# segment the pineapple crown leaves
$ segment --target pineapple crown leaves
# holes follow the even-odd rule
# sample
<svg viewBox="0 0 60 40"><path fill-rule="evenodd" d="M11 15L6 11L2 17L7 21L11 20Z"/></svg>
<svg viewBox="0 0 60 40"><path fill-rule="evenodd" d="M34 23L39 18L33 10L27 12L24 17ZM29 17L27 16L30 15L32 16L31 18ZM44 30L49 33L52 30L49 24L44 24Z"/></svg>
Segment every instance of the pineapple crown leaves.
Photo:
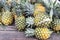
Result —
<svg viewBox="0 0 60 40"><path fill-rule="evenodd" d="M46 7L50 8L54 8L59 7L60 3L60 1L58 0L43 0L41 1Z"/></svg>
<svg viewBox="0 0 60 40"><path fill-rule="evenodd" d="M10 11L10 6L6 4L3 8L4 8L5 11L8 11L6 10Z"/></svg>
<svg viewBox="0 0 60 40"><path fill-rule="evenodd" d="M53 9L57 9L55 8L59 7L60 3L58 0L41 0L41 1L45 6L46 8L47 6L47 10L48 9L50 14L51 20L52 20L53 13L54 15ZM51 10L49 10L49 9L50 9Z"/></svg>
<svg viewBox="0 0 60 40"><path fill-rule="evenodd" d="M53 19L56 18L60 19L60 14L59 10L55 9L52 11L54 12L53 17Z"/></svg>
<svg viewBox="0 0 60 40"><path fill-rule="evenodd" d="M17 4L14 8L15 13L16 11L17 16L20 16L23 12L23 10L21 9L23 9L21 5L22 4Z"/></svg>
<svg viewBox="0 0 60 40"><path fill-rule="evenodd" d="M26 23L27 27L31 27L32 28L34 24L34 18L30 16L31 17L27 17L26 19Z"/></svg>
<svg viewBox="0 0 60 40"><path fill-rule="evenodd" d="M26 15L26 16L31 15L33 14L34 10L34 5L30 4L32 3L26 2L25 5L24 11Z"/></svg>
<svg viewBox="0 0 60 40"><path fill-rule="evenodd" d="M50 0L50 9L51 7L50 12L50 17L52 22L52 19L54 12L53 13L54 6L56 2L56 0L52 0L54 1Z"/></svg>
<svg viewBox="0 0 60 40"><path fill-rule="evenodd" d="M54 12L53 13L54 6L56 2L56 0L51 1L53 0L46 0L48 1L48 5L47 4L44 0L44 2L46 6L49 6L48 8L50 8L50 11L49 14L52 22L52 19Z"/></svg>
<svg viewBox="0 0 60 40"><path fill-rule="evenodd" d="M19 15L19 13L25 13L23 14L29 15L33 13L33 8L34 8L32 4L29 3L29 0L20 0L20 3L17 4L18 8L17 6L16 9L15 9Z"/></svg>
<svg viewBox="0 0 60 40"><path fill-rule="evenodd" d="M60 7L60 1L58 0L56 0L55 3L54 7L55 5L55 8Z"/></svg>
<svg viewBox="0 0 60 40"><path fill-rule="evenodd" d="M5 11L8 10L10 11L10 8L11 6L7 4L6 0L5 0L3 4L4 5L3 8Z"/></svg>
<svg viewBox="0 0 60 40"><path fill-rule="evenodd" d="M6 1L7 0L0 0L0 7L3 7L5 5Z"/></svg>
<svg viewBox="0 0 60 40"><path fill-rule="evenodd" d="M49 12L50 11L49 13L52 21L53 14L56 18L57 15L59 18L60 13L60 9L59 11L60 7L60 1L58 0L47 0L48 2L47 4L46 0L44 1L45 0L41 0L46 4L44 5L49 6L48 9L50 8ZM54 12L57 11L57 13Z"/></svg>
<svg viewBox="0 0 60 40"><path fill-rule="evenodd" d="M6 3L6 0L0 0L0 10L3 11L2 8L4 8Z"/></svg>
<svg viewBox="0 0 60 40"><path fill-rule="evenodd" d="M52 4L55 4L56 0L41 0L41 1L46 7L51 8Z"/></svg>
<svg viewBox="0 0 60 40"><path fill-rule="evenodd" d="M54 18L54 22L57 22L55 23L60 24L60 19L58 18Z"/></svg>
<svg viewBox="0 0 60 40"><path fill-rule="evenodd" d="M30 0L24 0L26 1L21 0L23 1L20 3L23 9L21 10L23 10L25 15L28 16L28 15L32 15L34 10L34 5L33 5L28 1Z"/></svg>
<svg viewBox="0 0 60 40"><path fill-rule="evenodd" d="M11 4L11 8L12 6L14 8L16 5L17 4L15 0L12 0Z"/></svg>
<svg viewBox="0 0 60 40"><path fill-rule="evenodd" d="M30 37L34 36L34 32L35 30L30 28L26 28L26 29L25 33L26 37Z"/></svg>
<svg viewBox="0 0 60 40"><path fill-rule="evenodd" d="M60 1L57 0L54 7L54 15L55 17L53 18L57 17L55 18L60 18Z"/></svg>
<svg viewBox="0 0 60 40"><path fill-rule="evenodd" d="M25 12L23 11L25 4L26 0L17 0L20 2L16 3L16 5L13 10L16 12L17 16L19 16L23 13Z"/></svg>

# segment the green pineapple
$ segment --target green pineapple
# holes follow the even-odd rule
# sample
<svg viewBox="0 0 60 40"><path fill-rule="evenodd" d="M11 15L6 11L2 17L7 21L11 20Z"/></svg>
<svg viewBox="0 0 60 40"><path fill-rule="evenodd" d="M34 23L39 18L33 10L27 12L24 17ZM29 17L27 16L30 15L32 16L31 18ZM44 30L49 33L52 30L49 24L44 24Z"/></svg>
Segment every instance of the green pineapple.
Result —
<svg viewBox="0 0 60 40"><path fill-rule="evenodd" d="M15 20L15 23L16 27L19 31L23 30L25 27L25 17L22 15L18 16Z"/></svg>
<svg viewBox="0 0 60 40"><path fill-rule="evenodd" d="M54 18L54 22L53 20L50 26L51 26L51 27L55 32L59 33L60 27L60 19L56 18Z"/></svg>
<svg viewBox="0 0 60 40"><path fill-rule="evenodd" d="M34 10L34 5L30 4L32 3L27 2L26 1L24 5L25 5L23 8L24 13L25 11L24 15L25 13L25 16L33 16Z"/></svg>
<svg viewBox="0 0 60 40"><path fill-rule="evenodd" d="M21 9L24 13L23 12L24 16L32 16L34 11L34 5L33 5L28 1L30 0L20 0L20 5L19 3L20 7L20 8L17 9L19 9L22 8Z"/></svg>
<svg viewBox="0 0 60 40"><path fill-rule="evenodd" d="M20 2L21 3L17 3L15 7L14 6L13 10L16 14L15 19L15 25L18 31L22 31L25 27L26 26L25 22L26 24L25 20L26 20L23 14L23 12L22 5L21 5L23 0L20 0ZM19 0L18 0L18 1L19 1Z"/></svg>

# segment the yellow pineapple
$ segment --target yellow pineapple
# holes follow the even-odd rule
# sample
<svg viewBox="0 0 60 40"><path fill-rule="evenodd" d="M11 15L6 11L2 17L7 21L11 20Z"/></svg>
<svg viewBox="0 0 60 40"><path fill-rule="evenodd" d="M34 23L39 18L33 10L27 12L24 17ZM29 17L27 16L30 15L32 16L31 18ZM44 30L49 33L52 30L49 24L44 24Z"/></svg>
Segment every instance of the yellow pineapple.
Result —
<svg viewBox="0 0 60 40"><path fill-rule="evenodd" d="M6 12L3 12L2 18L2 22L4 25L8 25L12 24L13 20L13 16L12 13L7 10Z"/></svg>
<svg viewBox="0 0 60 40"><path fill-rule="evenodd" d="M35 25L39 27L43 27L41 26L45 27L49 26L49 25L51 21L51 19L46 12L45 8L42 4L36 3L35 6L34 17L35 17L34 20Z"/></svg>
<svg viewBox="0 0 60 40"><path fill-rule="evenodd" d="M35 16L34 20L34 24L38 27L48 27L51 21L51 20L47 14L43 14Z"/></svg>
<svg viewBox="0 0 60 40"><path fill-rule="evenodd" d="M35 5L34 16L35 17L37 15L42 15L40 14L45 13L45 11L46 11L44 6L42 4L36 3ZM40 12L42 13L39 13Z"/></svg>
<svg viewBox="0 0 60 40"><path fill-rule="evenodd" d="M40 39L44 39L44 40L49 38L50 37L52 32L47 28L36 28L35 30L35 34L36 38Z"/></svg>
<svg viewBox="0 0 60 40"><path fill-rule="evenodd" d="M60 27L60 19L56 19L56 17L53 22L52 20L51 26L52 24L51 28L58 33L59 33Z"/></svg>

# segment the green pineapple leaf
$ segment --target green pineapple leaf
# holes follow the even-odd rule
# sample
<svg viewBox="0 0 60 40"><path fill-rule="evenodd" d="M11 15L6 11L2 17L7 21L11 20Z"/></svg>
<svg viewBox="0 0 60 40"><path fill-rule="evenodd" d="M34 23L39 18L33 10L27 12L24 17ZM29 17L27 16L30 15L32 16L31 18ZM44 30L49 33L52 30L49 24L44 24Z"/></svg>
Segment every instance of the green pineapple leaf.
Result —
<svg viewBox="0 0 60 40"><path fill-rule="evenodd" d="M34 29L28 28L27 28L25 32L26 37L30 37L34 36Z"/></svg>

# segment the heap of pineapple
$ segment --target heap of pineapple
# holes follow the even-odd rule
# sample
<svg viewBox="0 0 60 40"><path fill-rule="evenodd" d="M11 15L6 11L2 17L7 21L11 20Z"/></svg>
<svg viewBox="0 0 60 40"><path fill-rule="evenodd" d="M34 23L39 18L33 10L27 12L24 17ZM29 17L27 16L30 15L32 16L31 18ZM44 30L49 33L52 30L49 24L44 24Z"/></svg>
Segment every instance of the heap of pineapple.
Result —
<svg viewBox="0 0 60 40"><path fill-rule="evenodd" d="M39 39L46 40L47 39L50 38L51 35L53 31L55 32L56 31L59 32L60 29L60 19L59 18L55 18L58 17L59 15L55 13L53 10L55 9L53 8L55 6L55 8L57 7L55 5L53 5L54 1L52 2L52 4L50 5L50 7L46 5L44 6L44 4L43 3L36 3L34 4L34 13L33 13L33 17L35 18L33 19L34 21L33 22L31 20L30 23L29 23L29 20L28 19L26 19L29 26L29 27L27 26L25 33L26 37L31 37L31 36L34 36ZM34 26L30 26L29 24L32 22L32 23L35 23L31 25L34 25ZM43 0L43 2L47 2ZM52 29L53 31L49 30ZM49 8L49 9L46 9ZM48 13L47 10L48 10ZM41 1L40 1L41 2ZM29 17L29 16L28 16ZM30 19L30 18L29 18Z"/></svg>
<svg viewBox="0 0 60 40"><path fill-rule="evenodd" d="M52 1L52 0L49 2L48 0L44 1L46 0L33 0L35 1L29 0L9 0L3 1L5 0L1 1L3 0L0 1L1 2L3 3L0 3L1 4L0 7L0 24L2 24L8 26L14 23L12 22L15 21L15 26L18 31L24 31L27 38L28 37L33 37L34 36L39 39L45 40L51 37L52 32L59 32L60 30L60 18L59 15L60 13L59 8L60 8L59 4L60 6L59 2L55 1L56 0ZM36 1L37 1L37 2L36 3ZM47 1L47 2L46 3L46 1ZM56 3L55 4L55 2L56 2ZM52 30L52 31L51 32L51 30Z"/></svg>
<svg viewBox="0 0 60 40"><path fill-rule="evenodd" d="M26 28L25 34L27 37L34 36L35 34L36 38L46 40L44 39L48 39L51 35L52 31L51 32L48 28L50 23L51 23L51 19L50 18L46 12L46 11L45 7L41 4L40 3L36 3L34 9L35 9L33 14L34 18L34 20L33 22L31 21L30 24L32 22L33 23L34 22L35 27L34 29L34 26L30 27L30 26ZM28 15L28 17L29 17L29 16ZM27 20L27 19L26 18L26 20ZM28 20L28 22L29 22L29 21Z"/></svg>

